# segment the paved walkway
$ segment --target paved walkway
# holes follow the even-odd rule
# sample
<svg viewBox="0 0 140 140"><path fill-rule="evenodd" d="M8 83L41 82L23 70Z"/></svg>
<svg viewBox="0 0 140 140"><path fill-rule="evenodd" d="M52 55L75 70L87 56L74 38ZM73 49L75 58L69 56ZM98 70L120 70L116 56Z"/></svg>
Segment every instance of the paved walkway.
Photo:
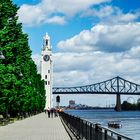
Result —
<svg viewBox="0 0 140 140"><path fill-rule="evenodd" d="M27 118L23 120L17 121L11 124L9 124L5 126L0 126L0 140L70 140L70 138L65 129L59 117L55 118L49 118L48 119L47 114L43 113L36 115L32 117Z"/></svg>

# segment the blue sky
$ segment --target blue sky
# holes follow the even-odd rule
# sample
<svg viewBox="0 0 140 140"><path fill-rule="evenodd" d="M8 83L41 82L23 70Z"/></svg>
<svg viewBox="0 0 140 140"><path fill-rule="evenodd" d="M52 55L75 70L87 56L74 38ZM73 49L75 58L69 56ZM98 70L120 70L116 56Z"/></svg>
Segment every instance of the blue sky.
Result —
<svg viewBox="0 0 140 140"><path fill-rule="evenodd" d="M13 2L21 7L18 12L19 18L19 22L23 22L23 28L24 32L28 34L30 47L32 51L32 55L39 69L40 63L40 57L41 49L43 41L43 37L47 31L50 36L51 38L51 43L53 48L54 66L54 86L69 86L86 85L106 80L113 77L120 76L133 82L140 83L140 77L139 73L140 69L140 22L140 0L74 0L76 1L68 0L14 0ZM88 101L89 105L93 105L106 104L106 102L110 102L110 104L114 104L115 99L111 97L107 97L108 101L102 99L102 100L93 103L92 98L85 96ZM73 99L77 100L77 97L68 96L64 98ZM81 100L76 102L80 103L84 103L82 98L86 98L80 96ZM95 98L98 99L98 96Z"/></svg>
<svg viewBox="0 0 140 140"><path fill-rule="evenodd" d="M42 36L46 33L44 32L48 32L52 39L52 44L54 53L57 49L57 47L56 46L59 41L64 40L73 36L77 34L81 31L85 29L89 29L95 24L100 21L99 20L97 17L79 17L78 14L76 15L70 19L69 19L67 23L63 25L55 24L40 23L39 25L35 25L31 26L27 24L25 26L23 23L23 28L25 32L29 35L30 46L33 52L33 54L40 52L40 48L42 44ZM140 1L138 0L112 0L112 1L99 4L100 5L93 5L93 8L97 8L97 9L102 6L110 5L112 6L116 6L123 10L125 13L128 12L132 11L132 12L140 8ZM23 4L35 5L39 4L42 1L40 0L13 0L13 2L19 6L22 6ZM91 6L92 8L92 5Z"/></svg>

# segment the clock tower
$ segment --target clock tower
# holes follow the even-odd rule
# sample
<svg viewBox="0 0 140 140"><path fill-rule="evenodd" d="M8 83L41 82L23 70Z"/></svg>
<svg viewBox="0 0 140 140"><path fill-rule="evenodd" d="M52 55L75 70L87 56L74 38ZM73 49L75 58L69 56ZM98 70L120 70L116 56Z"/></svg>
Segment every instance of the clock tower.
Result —
<svg viewBox="0 0 140 140"><path fill-rule="evenodd" d="M47 33L46 34L43 39L43 44L41 60L41 77L44 81L45 86L46 98L46 102L45 109L53 107L52 92L52 84L53 76L52 78L53 74L52 59L52 54L50 42L50 38Z"/></svg>

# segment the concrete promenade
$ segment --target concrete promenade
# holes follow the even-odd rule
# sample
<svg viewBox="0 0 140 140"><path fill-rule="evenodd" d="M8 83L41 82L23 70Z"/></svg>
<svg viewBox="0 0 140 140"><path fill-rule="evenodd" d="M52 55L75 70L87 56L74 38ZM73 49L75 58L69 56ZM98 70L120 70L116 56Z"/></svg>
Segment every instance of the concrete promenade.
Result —
<svg viewBox="0 0 140 140"><path fill-rule="evenodd" d="M53 118L48 118L47 114L43 113L37 115L21 120L17 121L11 124L9 124L5 126L0 126L0 140L70 140L70 138L65 129L59 117Z"/></svg>

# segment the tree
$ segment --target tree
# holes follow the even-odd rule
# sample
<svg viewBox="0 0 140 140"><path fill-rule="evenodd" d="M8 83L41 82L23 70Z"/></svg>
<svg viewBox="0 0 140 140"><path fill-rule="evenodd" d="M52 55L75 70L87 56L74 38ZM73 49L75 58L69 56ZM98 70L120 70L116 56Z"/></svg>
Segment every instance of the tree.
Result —
<svg viewBox="0 0 140 140"><path fill-rule="evenodd" d="M121 106L122 108L122 110L137 110L137 104L132 104L126 101L124 101Z"/></svg>
<svg viewBox="0 0 140 140"><path fill-rule="evenodd" d="M18 18L17 14L18 8L17 6L13 4L11 0L1 0L0 3L0 52L4 53L5 59L0 60L0 113L5 113L5 114L9 113L14 115L18 112L29 112L37 110L41 110L44 108L45 104L45 93L43 81L41 81L41 77L37 74L37 70L35 65L32 59L31 58L31 52L30 48L28 44L28 37L22 30L22 24L18 22Z"/></svg>

